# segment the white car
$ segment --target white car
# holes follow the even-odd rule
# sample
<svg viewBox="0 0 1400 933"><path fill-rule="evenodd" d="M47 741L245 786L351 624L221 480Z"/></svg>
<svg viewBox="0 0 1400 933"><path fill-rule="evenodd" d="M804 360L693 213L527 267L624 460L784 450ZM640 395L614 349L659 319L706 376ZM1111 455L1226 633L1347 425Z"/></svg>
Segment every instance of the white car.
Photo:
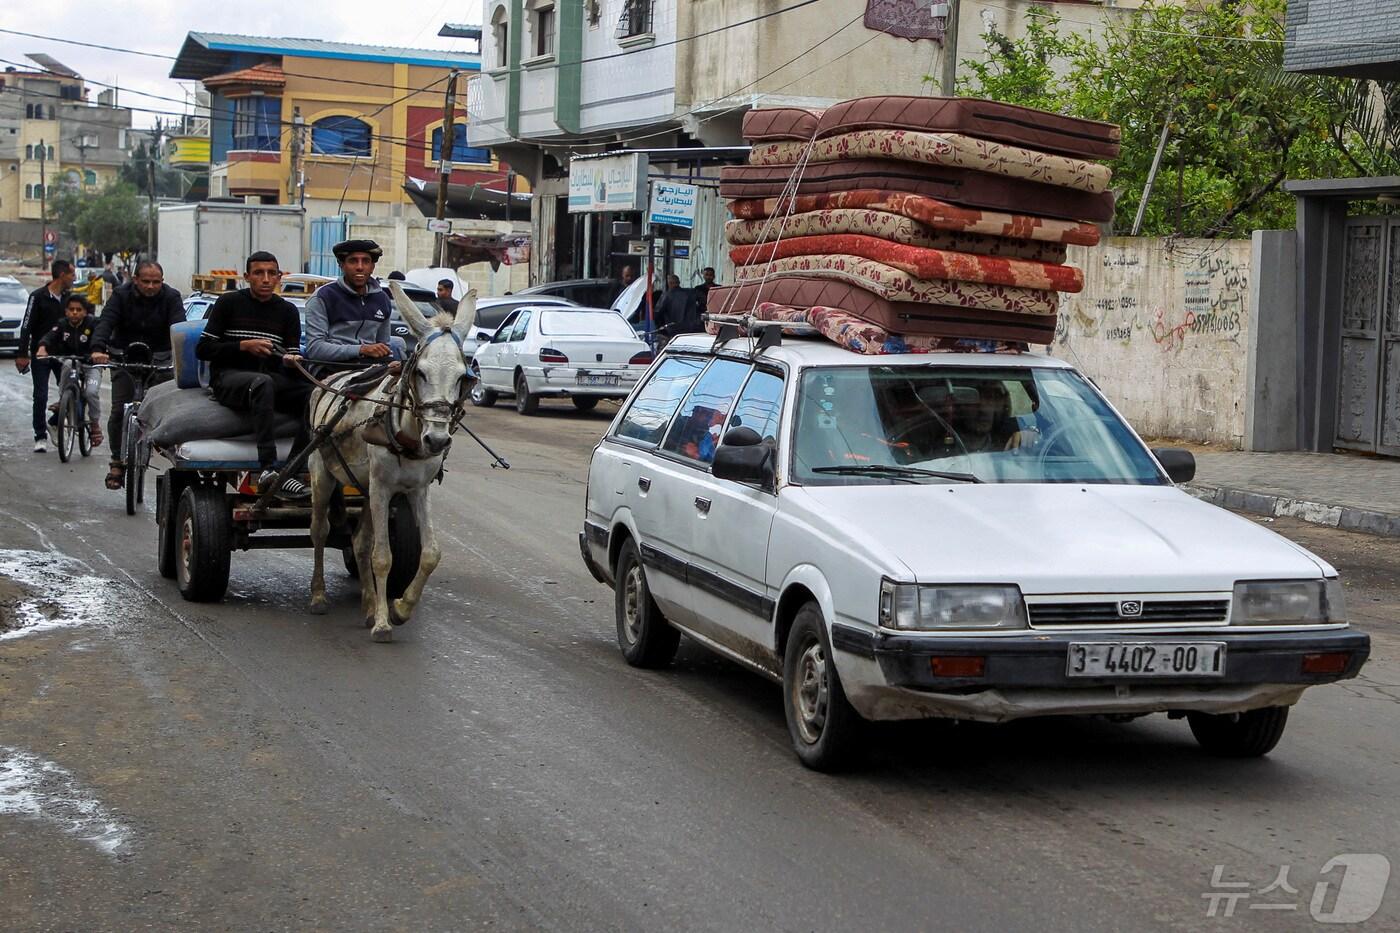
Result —
<svg viewBox="0 0 1400 933"><path fill-rule="evenodd" d="M617 415L591 460L580 546L589 571L614 588L618 645L633 666L665 666L682 634L782 683L788 725L797 756L811 768L836 768L858 743L862 720L938 717L996 722L1041 715L1185 716L1202 747L1225 756L1260 756L1276 745L1291 706L1308 686L1355 676L1369 654L1369 637L1348 629L1336 570L1269 530L1175 489L1194 474L1194 459L1186 450L1149 450L1089 381L1064 362L1033 354L858 355L826 342L791 338L776 347L697 336L673 340Z"/></svg>
<svg viewBox="0 0 1400 933"><path fill-rule="evenodd" d="M17 279L11 276L0 276L0 349L6 349L18 352L19 334L30 292L25 289Z"/></svg>
<svg viewBox="0 0 1400 933"><path fill-rule="evenodd" d="M653 360L651 351L622 316L613 311L552 305L532 305L516 309L502 324L489 341L476 349L472 364L478 379L472 390L471 401L478 406L492 406L501 394L514 394L517 411L523 414L535 414L541 397L568 397L577 409L588 411L604 398L624 399Z"/></svg>
<svg viewBox="0 0 1400 933"><path fill-rule="evenodd" d="M473 325L463 343L463 353L470 358L480 345L490 340L507 317L518 308L528 306L578 307L575 303L565 298L518 296L478 297Z"/></svg>

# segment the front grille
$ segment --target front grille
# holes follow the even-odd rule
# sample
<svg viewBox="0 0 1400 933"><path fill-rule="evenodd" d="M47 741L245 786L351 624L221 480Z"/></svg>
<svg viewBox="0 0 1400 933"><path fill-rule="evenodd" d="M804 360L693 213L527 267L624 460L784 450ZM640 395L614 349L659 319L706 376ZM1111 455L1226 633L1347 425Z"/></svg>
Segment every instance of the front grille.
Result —
<svg viewBox="0 0 1400 933"><path fill-rule="evenodd" d="M1229 600L1143 600L1141 615L1125 616L1119 612L1120 601L1060 603L1032 603L1028 605L1029 620L1033 627L1090 624L1201 622L1222 622L1226 620L1229 607Z"/></svg>

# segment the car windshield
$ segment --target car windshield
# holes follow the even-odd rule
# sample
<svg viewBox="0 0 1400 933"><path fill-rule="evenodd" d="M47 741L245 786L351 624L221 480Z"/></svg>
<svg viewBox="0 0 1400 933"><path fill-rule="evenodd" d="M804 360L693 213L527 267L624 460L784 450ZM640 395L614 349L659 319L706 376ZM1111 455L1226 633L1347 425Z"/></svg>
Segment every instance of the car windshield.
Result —
<svg viewBox="0 0 1400 933"><path fill-rule="evenodd" d="M621 316L614 312L568 311L546 311L541 314L540 333L546 336L593 336L634 338L635 335L631 327Z"/></svg>
<svg viewBox="0 0 1400 933"><path fill-rule="evenodd" d="M1037 367L955 367L924 365L815 368L805 371L799 385L793 442L793 477L796 482L812 485L976 482L999 483L1108 483L1159 485L1166 482L1148 452L1084 378L1071 370Z"/></svg>
<svg viewBox="0 0 1400 933"><path fill-rule="evenodd" d="M24 304L27 302L28 294L22 286L9 284L0 284L0 303L7 304Z"/></svg>

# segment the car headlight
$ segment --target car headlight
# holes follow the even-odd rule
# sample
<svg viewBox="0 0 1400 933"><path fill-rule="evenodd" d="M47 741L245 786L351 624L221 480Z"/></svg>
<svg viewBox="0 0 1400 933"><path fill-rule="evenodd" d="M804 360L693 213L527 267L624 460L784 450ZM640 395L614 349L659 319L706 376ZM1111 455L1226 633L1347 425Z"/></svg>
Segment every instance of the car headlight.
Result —
<svg viewBox="0 0 1400 933"><path fill-rule="evenodd" d="M1338 577L1324 580L1271 581L1238 581L1234 587L1231 620L1232 624L1251 625L1340 623L1346 620L1342 587Z"/></svg>
<svg viewBox="0 0 1400 933"><path fill-rule="evenodd" d="M885 579L881 585L879 609L879 624L886 628L917 631L973 629L1021 629L1027 627L1027 615L1024 601L1018 587L999 585L935 585L901 584Z"/></svg>

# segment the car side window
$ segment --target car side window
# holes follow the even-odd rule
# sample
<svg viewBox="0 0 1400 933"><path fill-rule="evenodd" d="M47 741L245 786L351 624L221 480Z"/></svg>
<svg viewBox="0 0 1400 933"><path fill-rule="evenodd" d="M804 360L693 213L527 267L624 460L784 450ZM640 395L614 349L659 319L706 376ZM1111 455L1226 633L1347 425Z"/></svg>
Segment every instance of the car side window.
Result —
<svg viewBox="0 0 1400 933"><path fill-rule="evenodd" d="M674 413L704 367L706 362L699 358L674 356L666 359L653 371L647 381L638 391L617 429L614 436L652 447L659 444Z"/></svg>
<svg viewBox="0 0 1400 933"><path fill-rule="evenodd" d="M775 443L780 420L784 386L783 378L778 374L761 370L755 370L740 395L734 407L732 416L724 431L739 427L751 427L765 442L770 441Z"/></svg>
<svg viewBox="0 0 1400 933"><path fill-rule="evenodd" d="M475 322L476 327L487 329L499 329L510 314L514 311L516 306L506 305L501 307L481 308L477 310Z"/></svg>
<svg viewBox="0 0 1400 933"><path fill-rule="evenodd" d="M662 446L664 450L703 463L711 463L724 424L751 368L750 364L728 359L716 359L695 384L676 417Z"/></svg>
<svg viewBox="0 0 1400 933"><path fill-rule="evenodd" d="M531 318L531 312L528 310L523 310L517 316L509 338L511 342L521 341L525 338Z"/></svg>
<svg viewBox="0 0 1400 933"><path fill-rule="evenodd" d="M499 344L507 342L510 338L516 316L512 315L505 320L493 336L490 342L494 344Z"/></svg>

